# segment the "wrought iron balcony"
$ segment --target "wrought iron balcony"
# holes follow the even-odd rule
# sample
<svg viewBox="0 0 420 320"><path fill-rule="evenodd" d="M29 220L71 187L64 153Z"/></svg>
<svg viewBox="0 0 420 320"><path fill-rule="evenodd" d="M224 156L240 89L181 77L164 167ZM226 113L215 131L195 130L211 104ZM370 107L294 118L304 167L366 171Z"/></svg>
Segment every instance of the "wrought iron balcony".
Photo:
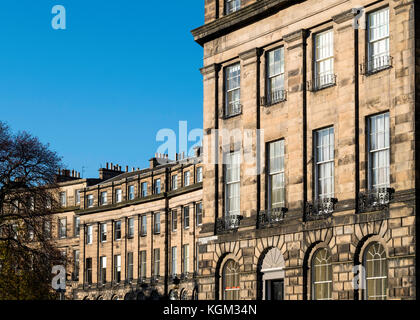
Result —
<svg viewBox="0 0 420 320"><path fill-rule="evenodd" d="M183 273L182 273L180 277L181 281L185 281L190 279L191 278L191 274L189 272L185 272Z"/></svg>
<svg viewBox="0 0 420 320"><path fill-rule="evenodd" d="M277 90L272 92L268 95L263 97L261 97L261 105L266 107L274 105L281 102L286 101L287 90Z"/></svg>
<svg viewBox="0 0 420 320"><path fill-rule="evenodd" d="M228 106L225 111L224 114L221 114L221 118L225 119L236 116L242 114L242 104L238 103L233 103Z"/></svg>
<svg viewBox="0 0 420 320"><path fill-rule="evenodd" d="M172 274L171 273L170 278L173 284L177 284L176 285L180 283L180 276L179 278L177 274Z"/></svg>
<svg viewBox="0 0 420 320"><path fill-rule="evenodd" d="M285 217L285 215L288 211L288 209L283 207L279 208L274 208L263 211L260 212L259 221L259 225L262 226L262 227L280 223L284 221Z"/></svg>
<svg viewBox="0 0 420 320"><path fill-rule="evenodd" d="M321 198L316 200L312 203L308 202L306 204L305 212L305 216L306 220L317 220L326 218L330 216L331 216L335 209L335 205L338 201L338 199L334 198Z"/></svg>
<svg viewBox="0 0 420 320"><path fill-rule="evenodd" d="M363 193L359 193L358 202L359 208L359 212L364 212L372 210L380 210L388 207L389 203L392 199L392 197L395 192L394 188L376 188Z"/></svg>
<svg viewBox="0 0 420 320"><path fill-rule="evenodd" d="M240 224L240 219L241 221L243 217L239 215L235 215L231 214L232 215L227 214L222 218L218 218L216 222L216 228L217 232L221 232L225 231L234 230L238 229Z"/></svg>
<svg viewBox="0 0 420 320"><path fill-rule="evenodd" d="M331 73L332 74L326 74L316 77L314 77L314 79L307 82L307 87L308 91L316 91L329 87L336 85L337 76L336 75Z"/></svg>
<svg viewBox="0 0 420 320"><path fill-rule="evenodd" d="M160 275L155 275L151 278L150 282L152 285L158 283L160 278Z"/></svg>
<svg viewBox="0 0 420 320"><path fill-rule="evenodd" d="M388 55L384 55L384 56L377 57L370 60L360 65L361 73L363 75L369 75L389 68L392 67L393 59L393 57Z"/></svg>

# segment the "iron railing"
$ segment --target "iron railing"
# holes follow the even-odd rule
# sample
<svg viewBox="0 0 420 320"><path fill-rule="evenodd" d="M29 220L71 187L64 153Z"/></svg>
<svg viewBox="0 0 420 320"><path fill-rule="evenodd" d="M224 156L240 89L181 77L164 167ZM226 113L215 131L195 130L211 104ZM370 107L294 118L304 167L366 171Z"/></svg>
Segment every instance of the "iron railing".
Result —
<svg viewBox="0 0 420 320"><path fill-rule="evenodd" d="M305 212L305 216L306 220L314 220L323 219L328 217L331 216L335 209L335 205L338 201L338 199L334 198L321 198L316 200L312 203L308 202L306 204Z"/></svg>
<svg viewBox="0 0 420 320"><path fill-rule="evenodd" d="M262 227L280 223L284 221L286 213L289 212L287 208L282 207L280 208L273 208L263 211L260 212L259 221L259 226L261 226Z"/></svg>
<svg viewBox="0 0 420 320"><path fill-rule="evenodd" d="M263 97L261 97L261 105L266 107L274 105L281 102L286 101L287 93L287 91L285 90L277 90L272 92L268 95Z"/></svg>
<svg viewBox="0 0 420 320"><path fill-rule="evenodd" d="M224 119L236 116L241 114L242 112L242 104L238 103L233 103L235 104L232 104L227 107L226 108L224 113L222 116Z"/></svg>
<svg viewBox="0 0 420 320"><path fill-rule="evenodd" d="M336 85L337 77L336 75L331 73L332 74L326 74L316 77L315 77L311 80L307 82L307 87L308 91L315 91L323 89L332 86Z"/></svg>
<svg viewBox="0 0 420 320"><path fill-rule="evenodd" d="M377 188L368 191L359 193L358 204L359 212L363 212L371 210L380 210L388 207L391 200L395 191L393 188Z"/></svg>
<svg viewBox="0 0 420 320"><path fill-rule="evenodd" d="M234 230L238 229L240 224L240 220L242 220L242 216L239 215L227 214L222 218L218 218L216 222L216 228L217 232L221 232L225 231Z"/></svg>
<svg viewBox="0 0 420 320"><path fill-rule="evenodd" d="M377 57L370 60L360 65L361 73L363 75L367 75L375 73L388 68L392 67L393 59L393 57L388 55L384 55L384 56Z"/></svg>

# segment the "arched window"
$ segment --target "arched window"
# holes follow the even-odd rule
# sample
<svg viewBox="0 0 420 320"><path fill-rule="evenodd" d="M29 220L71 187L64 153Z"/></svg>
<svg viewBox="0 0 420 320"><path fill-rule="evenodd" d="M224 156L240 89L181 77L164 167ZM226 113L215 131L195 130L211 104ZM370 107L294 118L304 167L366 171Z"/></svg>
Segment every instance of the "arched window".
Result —
<svg viewBox="0 0 420 320"><path fill-rule="evenodd" d="M366 249L364 257L364 264L366 275L366 282L365 299L370 300L385 300L387 297L387 275L388 271L387 264L386 255L384 247L380 243L376 242L369 245Z"/></svg>
<svg viewBox="0 0 420 320"><path fill-rule="evenodd" d="M317 251L314 255L312 261L312 284L313 300L332 300L332 275L331 256L328 249L322 248Z"/></svg>
<svg viewBox="0 0 420 320"><path fill-rule="evenodd" d="M239 300L240 296L239 275L239 264L232 260L228 260L225 265L223 269L223 300Z"/></svg>

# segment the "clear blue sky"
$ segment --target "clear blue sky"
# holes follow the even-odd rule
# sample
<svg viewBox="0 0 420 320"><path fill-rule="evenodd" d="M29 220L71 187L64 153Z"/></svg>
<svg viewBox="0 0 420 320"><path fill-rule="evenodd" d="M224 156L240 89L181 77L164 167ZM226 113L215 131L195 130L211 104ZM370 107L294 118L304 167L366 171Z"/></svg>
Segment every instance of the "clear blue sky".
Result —
<svg viewBox="0 0 420 320"><path fill-rule="evenodd" d="M188 120L188 130L202 127L202 78L198 69L202 66L202 48L194 42L190 31L202 25L204 20L204 0L171 1L113 0L10 0L0 2L0 120L7 122L13 131L25 130L38 137L63 157L63 163L70 169L81 171L85 167L85 177L97 177L99 166L109 162L118 163L122 166L145 167L161 143L156 141L156 133L163 128L170 128L178 132L178 121ZM54 30L50 24L54 15L50 12L54 5L63 5L66 9L66 30Z"/></svg>

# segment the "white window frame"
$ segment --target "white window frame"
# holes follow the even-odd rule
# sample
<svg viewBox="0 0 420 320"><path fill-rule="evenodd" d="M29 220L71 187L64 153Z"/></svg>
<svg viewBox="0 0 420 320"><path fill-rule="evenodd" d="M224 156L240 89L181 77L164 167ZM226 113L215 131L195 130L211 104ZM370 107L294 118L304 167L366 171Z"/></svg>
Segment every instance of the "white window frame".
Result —
<svg viewBox="0 0 420 320"><path fill-rule="evenodd" d="M364 300L386 300L388 296L387 293L388 270L386 254L384 247L380 243L376 242L371 244L365 249L363 262L366 271L366 288L364 291ZM386 275L378 275L370 276L368 275L367 264L368 261L373 261L380 264L382 268L382 261L385 261L385 266L386 270L379 270ZM376 291L373 295L370 295L368 282L373 280L374 281L380 280L382 283L382 285L385 289L385 294L379 294L378 295ZM375 255L370 260L368 256L369 251L372 247L376 247L375 250ZM374 286L375 290L377 288Z"/></svg>
<svg viewBox="0 0 420 320"><path fill-rule="evenodd" d="M177 274L177 247L175 246L173 246L171 252L172 252L171 259L171 273L173 276Z"/></svg>
<svg viewBox="0 0 420 320"><path fill-rule="evenodd" d="M286 205L286 201L285 172L285 143L284 139L275 141L268 143L268 153L269 157L268 166L268 207L269 209L285 207ZM272 193L277 190L280 192L283 200L277 203L273 203ZM279 188L274 189L273 184L273 180L277 177L279 177L281 181ZM275 148L277 145L279 149L279 155L274 154ZM272 164L277 161L279 168L273 168Z"/></svg>
<svg viewBox="0 0 420 320"><path fill-rule="evenodd" d="M160 226L161 228L160 217L160 213L158 212L156 213L155 213L153 217L154 221L153 220L154 224L154 231L153 229L154 234L160 234L161 229Z"/></svg>
<svg viewBox="0 0 420 320"><path fill-rule="evenodd" d="M171 179L172 179L171 183L172 187L172 190L177 190L178 188L178 174L174 175L173 175Z"/></svg>
<svg viewBox="0 0 420 320"><path fill-rule="evenodd" d="M127 281L128 279L130 281L134 279L134 257L133 252L127 252Z"/></svg>
<svg viewBox="0 0 420 320"><path fill-rule="evenodd" d="M75 205L79 205L81 201L80 200L80 191L82 190L76 190L75 193Z"/></svg>
<svg viewBox="0 0 420 320"><path fill-rule="evenodd" d="M160 194L161 192L161 179L156 179L154 182L154 193L156 194Z"/></svg>
<svg viewBox="0 0 420 320"><path fill-rule="evenodd" d="M334 72L334 33L332 28L330 29L314 34L314 63L315 61L314 71L315 75L314 80L315 88L319 89L329 85L333 84ZM329 68L326 67L330 64Z"/></svg>
<svg viewBox="0 0 420 320"><path fill-rule="evenodd" d="M225 0L225 15L228 15L237 11L240 10L241 6L241 0Z"/></svg>
<svg viewBox="0 0 420 320"><path fill-rule="evenodd" d="M203 167L198 167L197 170L197 180L198 184L200 182L202 182L203 178Z"/></svg>
<svg viewBox="0 0 420 320"><path fill-rule="evenodd" d="M388 112L368 117L368 142L367 140L368 148L368 186L369 190L374 190L382 188L390 188L390 121L389 112ZM385 181L374 184L374 173L380 170L386 170L385 177L380 180L385 180ZM378 157L378 162L382 162L385 166L373 167L373 158L377 155ZM373 127L378 128L379 121L383 121L383 130L372 131ZM373 146L372 139L375 139L376 146ZM371 125L373 121L376 121L375 126ZM380 146L381 138L383 143Z"/></svg>
<svg viewBox="0 0 420 320"><path fill-rule="evenodd" d="M171 220L172 232L176 232L177 231L178 221L178 217L177 210L172 210L171 215Z"/></svg>
<svg viewBox="0 0 420 320"><path fill-rule="evenodd" d="M198 226L202 225L203 209L202 202L196 204L196 225ZM199 208L200 207L201 208L199 213L198 207Z"/></svg>
<svg viewBox="0 0 420 320"><path fill-rule="evenodd" d="M101 284L105 284L106 282L106 276L107 260L106 256L101 256L100 259L100 276L99 274L100 279L99 280Z"/></svg>
<svg viewBox="0 0 420 320"><path fill-rule="evenodd" d="M140 273L140 278L146 278L147 276L147 252L146 250L142 250L141 252L140 250L140 270L139 275Z"/></svg>
<svg viewBox="0 0 420 320"><path fill-rule="evenodd" d="M86 238L86 244L89 245L93 243L93 225L89 225L88 227L87 225Z"/></svg>
<svg viewBox="0 0 420 320"><path fill-rule="evenodd" d="M240 198L241 200L240 194L241 190L240 186L241 182L240 177L241 172L240 167L241 155L239 150L235 152L227 153L225 155L225 205L226 203L225 210L225 216L240 216ZM229 171L234 171L232 170L236 170L237 179L229 178ZM230 191L236 186L238 190L238 195L232 195ZM237 201L236 202L237 209L231 209L233 201ZM233 162L236 157L237 162L235 163Z"/></svg>
<svg viewBox="0 0 420 320"><path fill-rule="evenodd" d="M101 198L100 196L101 204L102 205L107 205L107 191L103 191L105 192L101 192Z"/></svg>
<svg viewBox="0 0 420 320"><path fill-rule="evenodd" d="M62 239L68 238L67 237L67 218L60 218L59 221L59 238ZM64 224L62 223L64 220Z"/></svg>
<svg viewBox="0 0 420 320"><path fill-rule="evenodd" d="M389 66L390 64L389 56L390 52L390 37L389 30L390 32L389 21L389 6L381 9L374 11L368 14L367 21L368 28L367 29L367 37L368 45L367 43L368 57L368 70L369 72L377 70ZM377 51L379 46L383 47L381 51Z"/></svg>
<svg viewBox="0 0 420 320"><path fill-rule="evenodd" d="M128 187L129 193L129 200L134 200L135 198L135 190L133 185L131 185Z"/></svg>
<svg viewBox="0 0 420 320"><path fill-rule="evenodd" d="M155 248L153 252L154 252L153 255L154 263L153 272L154 276L159 276L160 274L160 248Z"/></svg>
<svg viewBox="0 0 420 320"><path fill-rule="evenodd" d="M225 68L225 114L227 117L235 115L240 114L241 89L241 64L238 62ZM230 95L237 97L235 98L229 99Z"/></svg>
<svg viewBox="0 0 420 320"><path fill-rule="evenodd" d="M328 250L329 249L323 248L321 248L314 253L314 255L312 263L312 294L313 300L332 300L332 290L333 292L332 283L332 272L331 255ZM315 259L317 259L320 261L325 261L325 263L318 264L317 267L324 267L328 268L329 266L331 273L331 279L324 281L315 281L315 275L316 271L315 266ZM324 284L326 283L330 284L328 287L328 294L327 292L328 297L319 299L321 298L316 299L315 294L315 289L316 285L320 284ZM318 259L318 253L324 252L326 255L323 256L322 259ZM324 258L327 257L326 259Z"/></svg>
<svg viewBox="0 0 420 320"><path fill-rule="evenodd" d="M74 235L75 237L79 237L80 235L80 217L74 217Z"/></svg>
<svg viewBox="0 0 420 320"><path fill-rule="evenodd" d="M183 247L183 273L189 273L189 244L184 244Z"/></svg>
<svg viewBox="0 0 420 320"><path fill-rule="evenodd" d="M184 173L184 187L186 187L190 185L190 173L191 172L187 171L185 172Z"/></svg>
<svg viewBox="0 0 420 320"><path fill-rule="evenodd" d="M88 208L90 208L94 206L94 197L93 195L89 195L88 194L87 199Z"/></svg>
<svg viewBox="0 0 420 320"><path fill-rule="evenodd" d="M120 283L121 281L121 255L114 255L114 280L116 283ZM119 280L117 276L117 275L119 274Z"/></svg>
<svg viewBox="0 0 420 320"><path fill-rule="evenodd" d="M115 195L116 203L118 203L122 202L122 189L116 189L115 191Z"/></svg>
<svg viewBox="0 0 420 320"><path fill-rule="evenodd" d="M189 229L190 223L190 210L189 206L184 206L182 210L183 210L183 217L184 225L184 229ZM188 212L188 214L185 213Z"/></svg>
<svg viewBox="0 0 420 320"><path fill-rule="evenodd" d="M141 219L140 217L141 223L141 227L140 232L141 236L146 236L147 234L147 215L143 214L145 215L141 215Z"/></svg>
<svg viewBox="0 0 420 320"><path fill-rule="evenodd" d="M60 198L60 204L63 208L64 207L67 205L67 195L66 191L62 191L64 192L60 192L59 196Z"/></svg>
<svg viewBox="0 0 420 320"><path fill-rule="evenodd" d="M328 128L317 130L314 137L315 141L314 145L315 153L314 157L315 161L315 199L334 198L335 190L335 157L334 142L335 136L334 127L328 127ZM330 179L331 183L331 193L321 193L319 185L320 181L328 180L326 179ZM328 131L328 144L324 144L324 140L320 145L319 143L319 135L324 133ZM319 160L320 150L327 149L329 150L328 159ZM325 175L321 176L322 168L328 168L329 163L332 167L332 175ZM332 158L331 155L331 150L332 152Z"/></svg>
<svg viewBox="0 0 420 320"><path fill-rule="evenodd" d="M127 235L129 238L134 237L134 218L128 218L127 223L128 224L127 229Z"/></svg>
<svg viewBox="0 0 420 320"><path fill-rule="evenodd" d="M266 95L267 95L266 99L269 104L284 100L285 74L285 67L284 48L283 46L267 52L266 57ZM274 87L272 83L277 81L281 84ZM280 54L279 55L279 60L276 59L276 53Z"/></svg>
<svg viewBox="0 0 420 320"><path fill-rule="evenodd" d="M141 185L141 194L142 198L147 197L148 193L148 183L146 182L142 182Z"/></svg>

